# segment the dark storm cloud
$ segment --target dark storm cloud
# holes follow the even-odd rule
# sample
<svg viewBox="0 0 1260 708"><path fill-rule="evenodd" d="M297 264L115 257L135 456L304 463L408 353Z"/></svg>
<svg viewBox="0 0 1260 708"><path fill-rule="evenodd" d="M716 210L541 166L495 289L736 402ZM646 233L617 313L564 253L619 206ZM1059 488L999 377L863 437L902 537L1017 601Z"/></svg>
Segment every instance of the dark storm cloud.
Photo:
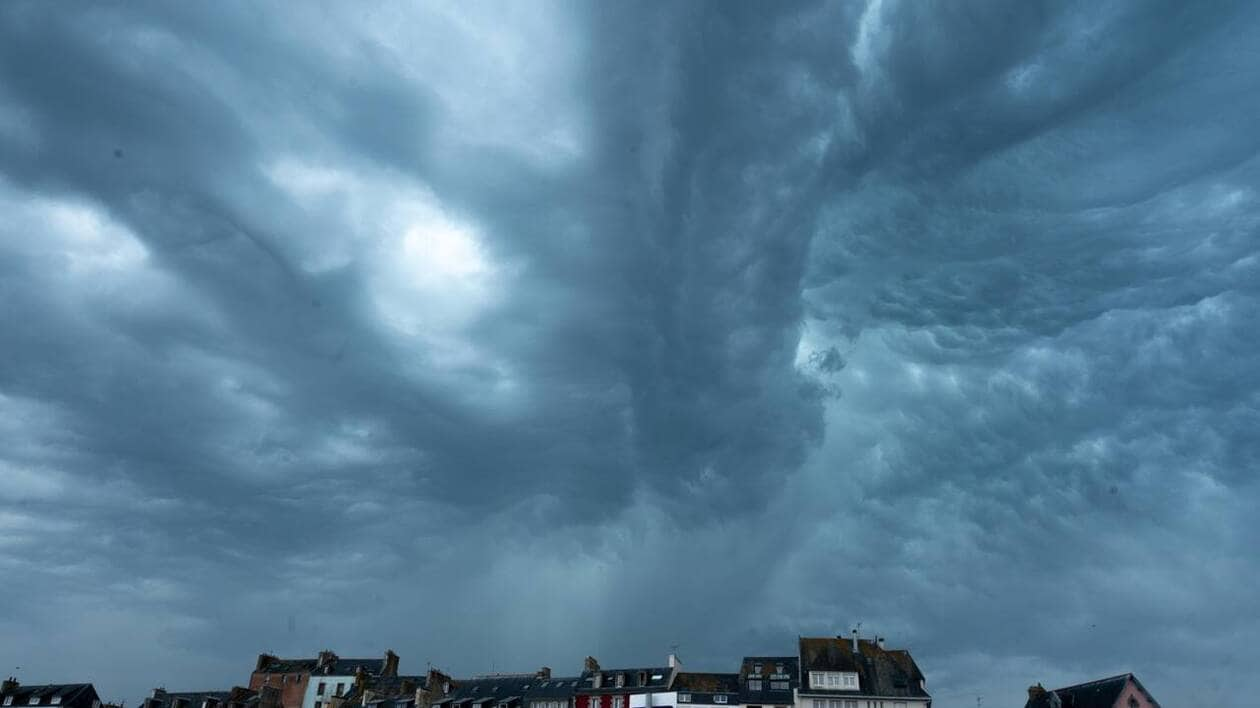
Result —
<svg viewBox="0 0 1260 708"><path fill-rule="evenodd" d="M12 2L0 9L0 334L1 563L31 583L0 608L0 632L31 639L0 657L41 680L93 679L108 697L133 699L153 685L192 689L243 682L253 652L373 654L394 646L412 671L428 660L459 672L574 665L588 652L610 663L658 660L676 642L690 665L720 669L745 651L790 652L795 634L842 631L856 621L914 649L942 706L1017 701L1028 682L1061 683L1132 669L1166 702L1206 695L1227 706L1230 673L1253 663L1241 638L1255 631L1254 565L1257 444L1257 228L1255 12L1246 6L1008 4L872 4L364 8L153 5L67 7Z"/></svg>

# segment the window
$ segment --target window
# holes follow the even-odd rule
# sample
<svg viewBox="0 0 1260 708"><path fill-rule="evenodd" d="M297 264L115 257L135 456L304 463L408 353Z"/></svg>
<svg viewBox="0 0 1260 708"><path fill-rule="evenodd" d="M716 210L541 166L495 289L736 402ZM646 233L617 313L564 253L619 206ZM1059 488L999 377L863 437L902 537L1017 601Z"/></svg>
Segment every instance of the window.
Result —
<svg viewBox="0 0 1260 708"><path fill-rule="evenodd" d="M687 693L678 693L678 703L691 703L691 694Z"/></svg>
<svg viewBox="0 0 1260 708"><path fill-rule="evenodd" d="M317 695L322 696L325 694L326 687L326 683L322 681L318 683L317 690Z"/></svg>
<svg viewBox="0 0 1260 708"><path fill-rule="evenodd" d="M813 699L813 708L828 708L827 701L824 699Z"/></svg>
<svg viewBox="0 0 1260 708"><path fill-rule="evenodd" d="M615 687L619 688L624 687L625 683L625 673L617 673L615 679Z"/></svg>
<svg viewBox="0 0 1260 708"><path fill-rule="evenodd" d="M789 682L785 681L772 681L770 685L771 690L784 691L789 690Z"/></svg>
<svg viewBox="0 0 1260 708"><path fill-rule="evenodd" d="M40 701L40 697L37 695L32 695L28 701L28 705L39 705Z"/></svg>
<svg viewBox="0 0 1260 708"><path fill-rule="evenodd" d="M50 703L52 705L60 705L62 698L60 695L56 695L51 698Z"/></svg>
<svg viewBox="0 0 1260 708"><path fill-rule="evenodd" d="M339 697L343 695L345 684L340 682L337 685L335 695Z"/></svg>
<svg viewBox="0 0 1260 708"><path fill-rule="evenodd" d="M776 673L781 674L785 673L785 665L779 662L776 666Z"/></svg>
<svg viewBox="0 0 1260 708"><path fill-rule="evenodd" d="M12 706L14 696L10 695L9 696L5 696L3 704L5 706Z"/></svg>
<svg viewBox="0 0 1260 708"><path fill-rule="evenodd" d="M858 704L856 700L845 700L844 703L844 708L857 708Z"/></svg>
<svg viewBox="0 0 1260 708"><path fill-rule="evenodd" d="M322 701L316 701L314 705L314 708L321 708L322 706Z"/></svg>
<svg viewBox="0 0 1260 708"><path fill-rule="evenodd" d="M625 696L614 696L612 700L612 708L625 708Z"/></svg>
<svg viewBox="0 0 1260 708"><path fill-rule="evenodd" d="M753 673L757 673L759 674L763 672L763 664L759 663L754 663L753 668Z"/></svg>
<svg viewBox="0 0 1260 708"><path fill-rule="evenodd" d="M719 704L724 704L728 703L728 696L724 695L715 695L713 698L714 703Z"/></svg>
<svg viewBox="0 0 1260 708"><path fill-rule="evenodd" d="M906 708L906 702L902 701L897 701L893 703L894 708Z"/></svg>
<svg viewBox="0 0 1260 708"><path fill-rule="evenodd" d="M857 688L857 675L853 673L847 673L843 675L843 684L845 688Z"/></svg>
<svg viewBox="0 0 1260 708"><path fill-rule="evenodd" d="M1138 700L1135 696L1130 696L1128 700L1128 704L1129 708L1139 708L1140 704Z"/></svg>
<svg viewBox="0 0 1260 708"><path fill-rule="evenodd" d="M747 681L749 691L761 691L763 687L763 682L759 679L751 679Z"/></svg>

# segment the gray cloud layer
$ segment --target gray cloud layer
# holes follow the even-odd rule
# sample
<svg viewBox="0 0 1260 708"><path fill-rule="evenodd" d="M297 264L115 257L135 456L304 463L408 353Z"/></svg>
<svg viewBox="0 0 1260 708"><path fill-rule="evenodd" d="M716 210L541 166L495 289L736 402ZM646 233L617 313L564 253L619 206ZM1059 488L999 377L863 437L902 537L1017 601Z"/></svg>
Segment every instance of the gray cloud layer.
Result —
<svg viewBox="0 0 1260 708"><path fill-rule="evenodd" d="M254 652L376 654L393 646L411 671L430 660L457 673L576 666L587 652L610 664L662 657L675 642L689 665L720 670L750 651L791 652L796 634L841 632L857 621L916 652L940 706L1019 704L1028 682L1065 683L1132 669L1163 702L1242 706L1235 679L1254 665L1257 624L1260 385L1255 328L1260 309L1256 36L1260 14L1249 4L882 3L457 6L58 5L0 4L0 566L13 581L0 610L0 667L21 666L24 681L94 680L107 698L135 700L154 685L197 690L244 682Z"/></svg>

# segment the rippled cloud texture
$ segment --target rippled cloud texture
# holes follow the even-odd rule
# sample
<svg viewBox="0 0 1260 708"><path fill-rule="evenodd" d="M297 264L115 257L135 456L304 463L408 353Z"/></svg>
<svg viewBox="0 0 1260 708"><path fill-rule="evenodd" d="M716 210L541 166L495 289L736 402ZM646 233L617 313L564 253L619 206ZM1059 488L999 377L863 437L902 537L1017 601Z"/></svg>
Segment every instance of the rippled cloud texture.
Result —
<svg viewBox="0 0 1260 708"><path fill-rule="evenodd" d="M1058 685L1133 670L1165 705L1244 706L1237 679L1259 663L1260 364L1260 130L1260 7L1253 3L485 3L170 3L81 4L11 1L0 6L0 569L9 580L0 609L0 668L29 682L93 680L107 699L135 702L153 686L193 691L245 683L256 653L371 655L397 649L405 671L576 670L588 652L608 665L661 661L674 643L689 667L730 671L744 652L792 653L796 635L841 632L858 623L915 652L940 707L1021 705L1030 682Z"/></svg>

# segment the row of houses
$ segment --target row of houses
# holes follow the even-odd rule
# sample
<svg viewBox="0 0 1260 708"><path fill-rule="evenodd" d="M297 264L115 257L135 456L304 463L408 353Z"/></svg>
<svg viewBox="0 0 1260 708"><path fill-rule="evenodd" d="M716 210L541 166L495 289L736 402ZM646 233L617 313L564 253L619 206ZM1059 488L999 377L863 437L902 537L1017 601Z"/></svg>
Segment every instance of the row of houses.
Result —
<svg viewBox="0 0 1260 708"><path fill-rule="evenodd" d="M310 659L284 659L267 654L259 655L247 685L220 691L173 692L156 687L139 708L691 708L932 708L925 677L908 650L886 648L883 638L861 638L855 630L850 637L800 637L795 655L744 657L734 673L685 671L680 659L671 653L661 665L604 667L593 657L587 657L580 673L556 676L548 666L530 673L490 674L457 679L431 666L424 674L400 674L399 656L390 650L377 659L344 659L327 650ZM1131 673L1061 689L1030 688L1026 708L1160 708ZM24 687L11 678L0 691L2 708L57 706L61 708L118 708L101 703L91 684Z"/></svg>

